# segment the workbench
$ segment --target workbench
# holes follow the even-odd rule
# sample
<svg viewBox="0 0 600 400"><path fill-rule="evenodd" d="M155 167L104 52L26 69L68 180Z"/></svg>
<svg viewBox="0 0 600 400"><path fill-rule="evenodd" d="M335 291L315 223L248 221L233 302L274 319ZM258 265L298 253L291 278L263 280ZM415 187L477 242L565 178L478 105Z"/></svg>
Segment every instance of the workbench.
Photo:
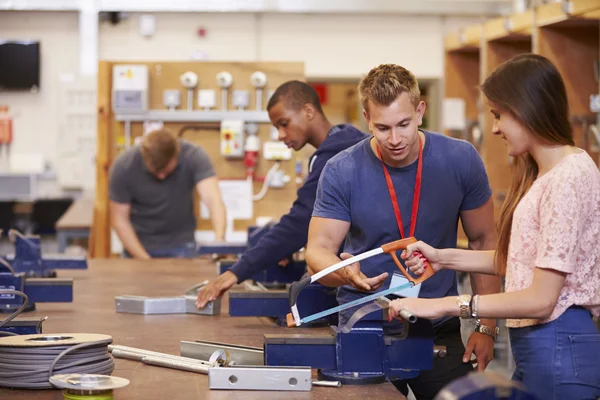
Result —
<svg viewBox="0 0 600 400"><path fill-rule="evenodd" d="M123 259L88 259L88 270L65 270L60 277L72 277L74 281L74 303L39 303L37 311L22 316L49 316L48 320L43 324L43 332L47 334L60 333L99 333L112 335L114 344L179 355L180 340L202 340L263 347L263 334L300 333L327 333L329 328L308 329L292 332L289 328L277 327L271 319L255 317L228 317L228 301L224 298L220 316L208 316L189 314L158 315L125 314L115 312L115 296L122 295L165 296L180 295L196 282L216 277L215 266L209 259L140 261ZM313 387L312 392L285 392L223 391L209 390L207 375L147 365L138 362L115 358L115 370L112 375L130 379L129 386L115 391L115 399L173 400L184 399L313 399L325 399L342 398L346 400L371 398L400 399L404 398L391 383L363 386L344 386L337 388ZM26 391L0 389L0 399L23 400L63 399L60 390Z"/></svg>
<svg viewBox="0 0 600 400"><path fill-rule="evenodd" d="M93 214L94 200L90 198L85 197L75 201L57 222L55 226L57 235L58 249L58 253L64 253L69 243L69 239L85 239L86 243L88 239L93 220Z"/></svg>

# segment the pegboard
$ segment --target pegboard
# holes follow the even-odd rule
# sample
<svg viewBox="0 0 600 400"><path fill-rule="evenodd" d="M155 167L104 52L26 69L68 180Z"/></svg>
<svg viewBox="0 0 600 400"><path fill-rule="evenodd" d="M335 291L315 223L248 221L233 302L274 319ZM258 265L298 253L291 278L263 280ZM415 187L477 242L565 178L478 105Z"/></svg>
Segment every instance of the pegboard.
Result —
<svg viewBox="0 0 600 400"><path fill-rule="evenodd" d="M268 93L276 89L280 84L293 79L305 81L303 63L295 62L143 62L104 62L99 63L98 86L98 121L96 199L94 225L94 257L105 257L109 255L110 241L108 203L108 174L110 166L115 157L127 147L125 122L117 120L111 108L112 70L114 65L124 64L147 65L149 73L148 109L168 111L163 104L163 91L179 89L181 102L176 111L188 110L187 90L180 84L180 76L187 71L194 71L198 76L198 84L194 91L192 110L202 111L197 102L199 89L211 89L216 91L216 106L213 110L221 110L221 91L216 82L216 75L222 71L229 71L233 77L233 83L228 95L228 110L235 110L232 104L233 90L246 90L250 92L248 110L256 110L255 90L250 81L250 75L256 71L265 72L268 80L262 96L262 110L266 109ZM219 122L201 123L164 122L164 127L201 147L207 152L220 179L245 179L245 169L243 159L228 159L220 156L220 126ZM264 198L253 203L253 218L249 220L235 220L233 230L242 231L254 224L257 217L270 217L277 219L289 211L299 186L294 182L296 161L304 162L310 151L305 150L293 155L291 160L281 162L281 169L292 179L282 188L270 188ZM130 122L129 146L133 145L136 139L143 135L143 122ZM200 219L200 200L196 194L197 230L212 230L210 220ZM262 153L257 166L256 177L264 177L273 164L273 161L264 160ZM269 140L270 122L258 123L261 144ZM262 186L262 181L254 181L254 193L258 193Z"/></svg>

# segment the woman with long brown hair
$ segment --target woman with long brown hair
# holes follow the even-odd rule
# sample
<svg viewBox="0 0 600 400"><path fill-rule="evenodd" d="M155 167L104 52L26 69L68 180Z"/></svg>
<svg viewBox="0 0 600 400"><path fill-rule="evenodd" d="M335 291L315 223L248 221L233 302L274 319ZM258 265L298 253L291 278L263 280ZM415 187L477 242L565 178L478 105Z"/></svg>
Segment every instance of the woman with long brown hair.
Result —
<svg viewBox="0 0 600 400"><path fill-rule="evenodd" d="M525 54L517 56L498 67L484 82L481 89L494 116L493 133L502 138L515 162L512 185L503 206L499 222L499 239L496 251L475 251L451 249L435 249L422 242L409 246L402 256L407 266L417 275L424 273L424 258L434 270L444 269L505 275L505 293L481 296L466 295L436 299L407 298L395 300L391 303L390 315L396 316L401 309L407 309L419 317L435 319L449 314L467 319L506 318L516 367L513 377L541 399L596 399L600 397L600 335L592 318L600 316L600 171L588 154L574 145L569 116L568 100L564 83L558 71L550 61L539 55Z"/></svg>

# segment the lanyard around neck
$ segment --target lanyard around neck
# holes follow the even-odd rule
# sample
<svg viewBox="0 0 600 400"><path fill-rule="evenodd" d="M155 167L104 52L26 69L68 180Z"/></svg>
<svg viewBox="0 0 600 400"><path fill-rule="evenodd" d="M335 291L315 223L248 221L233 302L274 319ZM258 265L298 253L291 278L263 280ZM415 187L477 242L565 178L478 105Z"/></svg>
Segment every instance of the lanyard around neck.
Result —
<svg viewBox="0 0 600 400"><path fill-rule="evenodd" d="M419 137L419 152L417 169L415 185L412 208L412 214L410 224L410 237L414 237L416 225L420 195L422 176L423 144L420 135ZM404 232L401 214L392 180L387 168L384 162L379 145L377 143L377 152L382 164L390 198L394 209L396 219L401 237L404 238Z"/></svg>

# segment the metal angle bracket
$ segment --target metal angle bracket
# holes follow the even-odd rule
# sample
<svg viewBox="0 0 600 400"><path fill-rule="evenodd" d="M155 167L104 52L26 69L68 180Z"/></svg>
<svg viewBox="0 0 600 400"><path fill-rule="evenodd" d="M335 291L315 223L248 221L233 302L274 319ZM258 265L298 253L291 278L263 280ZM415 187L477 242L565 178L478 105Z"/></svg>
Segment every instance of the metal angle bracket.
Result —
<svg viewBox="0 0 600 400"><path fill-rule="evenodd" d="M272 391L310 391L312 387L312 371L310 367L269 367L233 366L231 367L221 367L209 368L208 373L210 389L225 390L249 390Z"/></svg>
<svg viewBox="0 0 600 400"><path fill-rule="evenodd" d="M128 313L149 315L158 314L181 314L216 315L220 314L221 300L219 299L210 302L202 309L197 309L195 303L198 297L194 296L156 297L124 295L115 297L116 311L122 313Z"/></svg>
<svg viewBox="0 0 600 400"><path fill-rule="evenodd" d="M209 283L205 280L193 286L187 290L183 296L162 297L153 297L130 295L124 295L115 297L116 309L117 312L151 315L152 314L180 314L219 315L221 308L221 299L217 299L208 303L203 309L198 309L196 306L197 295L199 290Z"/></svg>

